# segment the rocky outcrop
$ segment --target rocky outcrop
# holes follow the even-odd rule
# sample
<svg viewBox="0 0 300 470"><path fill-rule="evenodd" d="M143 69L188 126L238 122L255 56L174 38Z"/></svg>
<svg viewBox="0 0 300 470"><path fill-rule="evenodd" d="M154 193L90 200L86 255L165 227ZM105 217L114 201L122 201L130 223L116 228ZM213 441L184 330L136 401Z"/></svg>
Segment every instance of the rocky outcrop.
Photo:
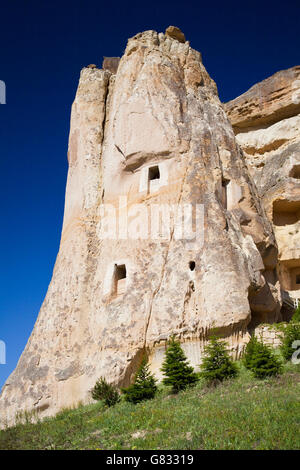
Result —
<svg viewBox="0 0 300 470"><path fill-rule="evenodd" d="M184 33L177 27L173 26L169 26L166 30L165 32L166 36L170 37L177 40L182 43L185 43L186 41Z"/></svg>
<svg viewBox="0 0 300 470"><path fill-rule="evenodd" d="M192 364L196 367L200 363L203 346L210 332L216 328L228 340L233 355L238 356L249 337L248 329L263 321L275 321L279 318L280 304L279 285L276 275L277 249L271 225L265 214L229 121L219 100L216 86L203 66L200 53L173 35L146 31L130 39L116 73L95 68L83 68L72 110L68 157L69 167L61 243L50 286L33 331L16 369L5 384L0 400L1 419L11 422L17 410L39 410L42 416L53 414L61 408L89 399L89 391L100 375L119 385L128 385L143 354L148 354L152 369L158 376L166 341L174 334L179 338Z"/></svg>
<svg viewBox="0 0 300 470"><path fill-rule="evenodd" d="M272 76L250 88L247 92L231 101L226 104L226 110L236 134L266 127L288 118L298 115L300 112L300 66L296 66L289 69L278 72Z"/></svg>
<svg viewBox="0 0 300 470"><path fill-rule="evenodd" d="M242 95L226 104L225 109L232 123L238 142L244 150L244 154L250 171L256 184L259 196L263 203L267 214L273 225L279 249L279 259L278 270L282 288L285 298L300 298L300 65L286 70L279 72L258 84Z"/></svg>
<svg viewBox="0 0 300 470"><path fill-rule="evenodd" d="M104 57L102 65L102 68L103 70L107 70L113 74L116 74L117 70L119 65L120 59L119 57Z"/></svg>

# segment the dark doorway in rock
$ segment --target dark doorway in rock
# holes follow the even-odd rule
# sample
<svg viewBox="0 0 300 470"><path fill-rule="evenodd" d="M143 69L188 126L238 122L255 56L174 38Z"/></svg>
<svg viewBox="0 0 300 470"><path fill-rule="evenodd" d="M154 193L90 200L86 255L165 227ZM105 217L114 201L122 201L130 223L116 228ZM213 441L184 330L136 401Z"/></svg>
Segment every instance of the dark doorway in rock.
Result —
<svg viewBox="0 0 300 470"><path fill-rule="evenodd" d="M150 167L149 170L149 181L160 179L160 173L159 166L155 165L157 166Z"/></svg>
<svg viewBox="0 0 300 470"><path fill-rule="evenodd" d="M281 199L273 201L273 221L274 225L278 226L289 225L293 225L300 221L300 200L289 200Z"/></svg>
<svg viewBox="0 0 300 470"><path fill-rule="evenodd" d="M114 293L117 294L122 294L125 292L126 288L126 276L127 278L126 266L125 264L119 265L115 264L114 275Z"/></svg>
<svg viewBox="0 0 300 470"><path fill-rule="evenodd" d="M195 261L190 261L189 264L189 269L192 271L196 270L195 269Z"/></svg>
<svg viewBox="0 0 300 470"><path fill-rule="evenodd" d="M281 285L284 291L296 291L300 290L300 260L297 258L293 258L295 259L285 260L280 262L279 276Z"/></svg>

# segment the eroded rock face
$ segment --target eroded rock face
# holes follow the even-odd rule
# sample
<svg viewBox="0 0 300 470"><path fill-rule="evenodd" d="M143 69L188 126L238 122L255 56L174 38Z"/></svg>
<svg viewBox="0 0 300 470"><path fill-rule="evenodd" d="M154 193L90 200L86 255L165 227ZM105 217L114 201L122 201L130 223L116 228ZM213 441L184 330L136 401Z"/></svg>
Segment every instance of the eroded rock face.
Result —
<svg viewBox="0 0 300 470"><path fill-rule="evenodd" d="M255 129L262 129L266 126L269 126L285 119L298 115L300 112L300 66L296 66L289 69L277 72L277 73L250 88L247 92L231 101L226 104L226 110L236 133L251 131Z"/></svg>
<svg viewBox="0 0 300 470"><path fill-rule="evenodd" d="M290 69L279 72L258 84L242 95L226 104L225 108L235 131L237 140L243 149L248 166L256 184L260 198L263 202L267 214L273 225L279 249L279 260L278 269L282 290L292 298L300 298L300 66L296 66Z"/></svg>
<svg viewBox="0 0 300 470"><path fill-rule="evenodd" d="M120 58L118 57L104 57L102 65L102 69L105 70L107 70L113 74L116 74L120 60Z"/></svg>
<svg viewBox="0 0 300 470"><path fill-rule="evenodd" d="M169 26L166 30L165 32L166 36L168 36L179 41L179 42L184 43L186 41L184 33L177 27L173 26Z"/></svg>
<svg viewBox="0 0 300 470"><path fill-rule="evenodd" d="M174 334L179 338L192 364L196 367L201 360L201 352L209 332L216 327L229 342L233 354L237 356L248 339L248 328L262 321L277 321L280 309L279 286L276 275L277 249L270 222L266 217L229 121L218 98L216 86L203 67L200 53L174 38L154 31L146 31L130 39L116 74L94 68L83 68L72 111L68 158L69 168L61 244L50 286L32 334L16 368L4 387L0 401L1 419L11 422L18 410L40 410L42 416L53 414L61 408L89 399L89 391L100 375L119 385L128 385L143 354L149 354L152 370L158 375L167 339ZM155 225L157 209L166 214L171 207L171 216L164 219L164 232L156 236ZM181 232L181 210L186 216L185 221L193 221L194 236ZM114 211L118 217L117 230L113 231Z"/></svg>

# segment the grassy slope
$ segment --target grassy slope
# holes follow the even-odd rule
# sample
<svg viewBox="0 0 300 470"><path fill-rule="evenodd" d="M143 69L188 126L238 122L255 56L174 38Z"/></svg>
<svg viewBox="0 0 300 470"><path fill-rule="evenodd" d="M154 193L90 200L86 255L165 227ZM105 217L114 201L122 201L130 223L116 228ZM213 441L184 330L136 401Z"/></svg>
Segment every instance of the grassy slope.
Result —
<svg viewBox="0 0 300 470"><path fill-rule="evenodd" d="M80 407L73 410L65 410L55 417L36 424L22 424L0 432L0 449L166 449L300 449L300 406L299 402L300 382L300 366L288 364L282 377L260 381L252 378L251 374L242 367L238 379L229 381L213 389L207 389L202 382L194 388L181 393L176 396L170 395L168 390L162 389L155 399L135 405L130 404L123 401L111 409L107 409L100 403Z"/></svg>

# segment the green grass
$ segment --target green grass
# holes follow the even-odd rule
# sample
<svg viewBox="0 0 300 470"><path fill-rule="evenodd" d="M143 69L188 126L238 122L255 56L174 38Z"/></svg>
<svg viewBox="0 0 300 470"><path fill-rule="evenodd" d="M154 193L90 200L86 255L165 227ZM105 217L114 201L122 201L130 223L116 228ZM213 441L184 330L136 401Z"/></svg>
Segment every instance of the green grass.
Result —
<svg viewBox="0 0 300 470"><path fill-rule="evenodd" d="M300 384L300 366L288 363L281 377L262 380L255 379L240 365L240 373L237 379L228 381L214 388L208 388L201 381L196 387L172 396L167 388L161 388L155 399L135 405L122 401L113 408L106 408L101 402L63 411L53 418L49 418L35 424L21 424L0 432L0 449L132 449L149 449L153 450L170 449L300 449L300 406L299 402Z"/></svg>

